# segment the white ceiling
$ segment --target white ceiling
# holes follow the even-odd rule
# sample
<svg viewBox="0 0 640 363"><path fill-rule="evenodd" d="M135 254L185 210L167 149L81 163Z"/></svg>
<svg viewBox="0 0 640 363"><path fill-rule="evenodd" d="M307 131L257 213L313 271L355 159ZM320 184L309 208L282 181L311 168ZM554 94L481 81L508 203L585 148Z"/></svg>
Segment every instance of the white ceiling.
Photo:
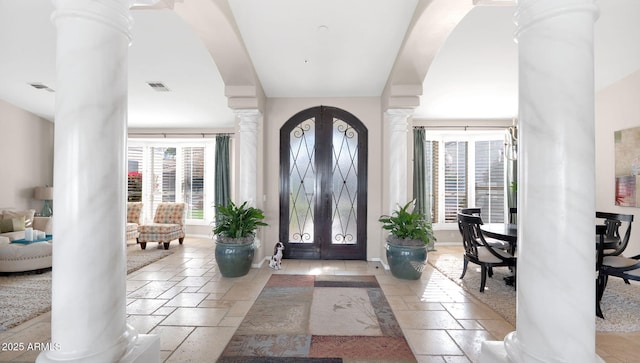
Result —
<svg viewBox="0 0 640 363"><path fill-rule="evenodd" d="M236 24L266 97L323 97L380 96L390 73L419 0L227 0ZM227 106L224 82L204 43L173 10L135 10L131 12L135 22L132 30L133 40L129 54L129 126L136 128L209 128L233 126L233 114ZM434 119L466 119L511 118L517 114L517 49L514 40L513 6L475 7L452 33L433 61L425 79L416 117ZM37 81L55 89L55 29L50 19L54 9L51 0L0 0L0 99L53 121L54 109L54 93L35 89L28 84ZM640 0L600 0L601 14L596 26L595 42L596 85L599 90L640 68ZM165 83L171 92L155 92L145 82Z"/></svg>
<svg viewBox="0 0 640 363"><path fill-rule="evenodd" d="M351 0L347 2L340 0L302 1L298 0L231 0L230 5L248 51L266 94L270 97L347 97L380 96L382 92L417 4L417 0Z"/></svg>

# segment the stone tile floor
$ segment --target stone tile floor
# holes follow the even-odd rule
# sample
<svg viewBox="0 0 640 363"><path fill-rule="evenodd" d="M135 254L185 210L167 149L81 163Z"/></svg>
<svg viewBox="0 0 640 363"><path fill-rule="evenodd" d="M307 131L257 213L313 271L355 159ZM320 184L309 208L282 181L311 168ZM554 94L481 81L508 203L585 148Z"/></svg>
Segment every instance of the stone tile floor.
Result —
<svg viewBox="0 0 640 363"><path fill-rule="evenodd" d="M266 263L259 269L252 269L248 275L238 278L224 278L219 274L214 261L214 244L207 239L187 238L182 246L172 244L171 248L176 249L174 254L128 275L127 282L127 321L140 333L159 334L161 342L161 359L165 362L211 362L216 360L262 289L270 275L275 273L298 274L343 274L376 275L415 355L420 363L448 363L477 362L482 340L501 340L514 328L488 307L474 298L457 285L429 266L425 270L421 279L416 281L397 280L377 262L285 260L281 271L270 270ZM598 333L596 337L597 352L607 363L640 362L640 333ZM50 312L0 334L0 343L16 342L25 344L50 341ZM0 351L0 362L34 362L39 350ZM436 259L443 255L463 253L460 246L438 246L438 251L430 253L429 258Z"/></svg>

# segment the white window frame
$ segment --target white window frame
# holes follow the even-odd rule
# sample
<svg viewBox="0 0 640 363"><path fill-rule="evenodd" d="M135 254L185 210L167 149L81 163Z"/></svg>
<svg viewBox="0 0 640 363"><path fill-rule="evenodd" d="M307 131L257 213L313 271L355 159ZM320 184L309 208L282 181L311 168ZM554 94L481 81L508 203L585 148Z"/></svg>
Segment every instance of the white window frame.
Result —
<svg viewBox="0 0 640 363"><path fill-rule="evenodd" d="M466 189L469 206L474 207L476 204L475 179L475 141L487 141L504 140L504 130L499 129L485 130L437 130L427 129L425 137L425 141L440 142L438 157L438 175L439 193L437 197L440 203L438 203L437 218L438 222L433 224L433 229L444 230L458 230L457 222L444 222L445 218L445 194L444 196L445 160L444 143L451 141L467 141L467 187ZM506 184L506 171L504 174L504 190L505 206L507 199L508 187ZM508 211L505 207L505 220L508 220ZM505 171L507 170L505 158Z"/></svg>
<svg viewBox="0 0 640 363"><path fill-rule="evenodd" d="M152 182L151 178L145 178L144 175L149 175L150 173L148 169L151 165L151 147L176 147L176 202L184 202L183 194L179 192L183 190L183 167L178 167L178 163L183 163L183 148L188 147L204 147L204 175L203 196L204 204L203 219L186 219L184 224L191 225L211 225L215 217L214 203L215 163L215 138L206 138L196 141L193 139L135 139L129 138L127 147L143 147L143 183L142 191L143 211L141 218L144 224L152 222L154 213L153 205L144 202L151 199Z"/></svg>

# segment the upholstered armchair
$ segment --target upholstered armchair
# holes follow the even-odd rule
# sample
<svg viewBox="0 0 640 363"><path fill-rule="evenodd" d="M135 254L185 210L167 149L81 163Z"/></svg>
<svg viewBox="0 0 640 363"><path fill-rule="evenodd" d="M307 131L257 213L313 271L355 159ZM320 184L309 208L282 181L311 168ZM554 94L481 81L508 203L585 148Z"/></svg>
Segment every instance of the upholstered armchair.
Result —
<svg viewBox="0 0 640 363"><path fill-rule="evenodd" d="M142 202L127 202L127 213L126 236L126 240L137 239L138 235L138 228L140 223L140 219L142 207Z"/></svg>
<svg viewBox="0 0 640 363"><path fill-rule="evenodd" d="M138 230L139 234L138 239L141 249L146 249L146 242L154 242L163 243L165 250L169 248L170 242L175 239L178 239L179 243L182 244L185 236L184 230L186 207L186 203L160 203L156 210L152 224L139 225Z"/></svg>

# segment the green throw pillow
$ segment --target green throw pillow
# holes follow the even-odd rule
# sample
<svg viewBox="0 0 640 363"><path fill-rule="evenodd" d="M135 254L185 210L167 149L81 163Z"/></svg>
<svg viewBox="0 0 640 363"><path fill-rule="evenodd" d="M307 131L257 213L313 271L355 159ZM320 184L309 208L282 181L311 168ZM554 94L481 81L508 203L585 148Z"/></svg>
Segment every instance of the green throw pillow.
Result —
<svg viewBox="0 0 640 363"><path fill-rule="evenodd" d="M4 233L13 231L13 223L11 219L0 219L0 233Z"/></svg>
<svg viewBox="0 0 640 363"><path fill-rule="evenodd" d="M22 217L12 218L13 227L13 231L24 231L25 229L25 216L20 216Z"/></svg>
<svg viewBox="0 0 640 363"><path fill-rule="evenodd" d="M20 216L22 217L10 218L0 220L0 233L19 231L25 230L25 216Z"/></svg>

